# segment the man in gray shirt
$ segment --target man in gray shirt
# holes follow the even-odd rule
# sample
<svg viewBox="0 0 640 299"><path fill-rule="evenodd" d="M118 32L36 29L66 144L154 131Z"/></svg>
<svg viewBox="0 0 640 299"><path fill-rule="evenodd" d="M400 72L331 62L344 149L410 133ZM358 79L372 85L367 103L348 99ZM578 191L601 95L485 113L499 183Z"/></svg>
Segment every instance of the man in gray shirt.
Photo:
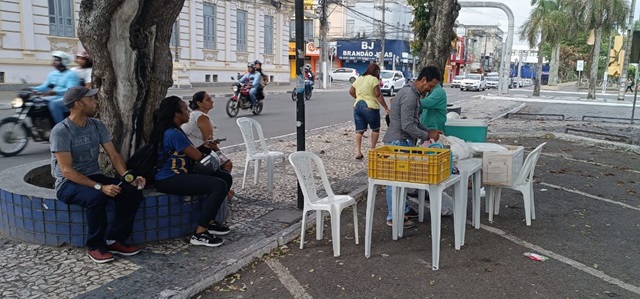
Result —
<svg viewBox="0 0 640 299"><path fill-rule="evenodd" d="M432 66L427 66L422 69L417 79L401 89L394 98L392 102L389 115L390 121L388 128L383 138L383 142L388 145L407 146L415 146L417 138L424 141L431 139L438 140L439 136L443 132L436 130L429 130L420 123L419 115L421 103L420 101L423 97L425 93L436 87L442 79L441 71L436 67ZM391 187L387 187L386 195L388 208L387 224L392 227L392 194ZM409 207L409 201L406 201L405 210L405 217L410 217L414 218L418 216L417 212ZM407 220L403 223L405 227L410 227L415 226L413 222Z"/></svg>
<svg viewBox="0 0 640 299"><path fill-rule="evenodd" d="M113 253L127 256L137 254L140 250L136 247L123 244L131 232L136 212L143 198L142 189L146 183L144 177L138 177L130 184L120 179L111 178L102 174L98 161L99 149L102 145L116 171L122 176L127 171L124 160L116 150L112 142L112 137L105 125L99 120L92 117L97 113L98 103L95 97L98 90L77 86L67 90L63 97L63 102L70 110L70 115L52 129L50 140L52 176L56 179L55 187L58 199L64 203L82 206L85 210L88 229L86 243L88 256L97 263L105 263L113 260ZM113 200L115 207L115 220L108 224L106 206L108 200Z"/></svg>

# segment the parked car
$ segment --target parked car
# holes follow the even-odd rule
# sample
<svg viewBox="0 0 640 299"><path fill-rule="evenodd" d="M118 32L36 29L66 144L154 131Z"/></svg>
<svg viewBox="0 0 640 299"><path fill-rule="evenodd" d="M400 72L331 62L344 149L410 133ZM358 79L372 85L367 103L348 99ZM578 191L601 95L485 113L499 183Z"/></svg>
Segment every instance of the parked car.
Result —
<svg viewBox="0 0 640 299"><path fill-rule="evenodd" d="M465 77L464 75L457 75L459 76L454 76L454 77L451 83L451 88L460 88Z"/></svg>
<svg viewBox="0 0 640 299"><path fill-rule="evenodd" d="M382 81L381 88L382 93L386 93L391 96L398 90L402 88L406 84L406 80L401 71L396 71L382 70L380 74L381 80Z"/></svg>
<svg viewBox="0 0 640 299"><path fill-rule="evenodd" d="M499 77L495 76L490 76L486 77L486 85L487 89L489 89L493 88L497 89L499 85Z"/></svg>
<svg viewBox="0 0 640 299"><path fill-rule="evenodd" d="M465 77L460 88L462 90L473 90L480 91L480 90L484 91L486 88L486 81L484 75L480 74L469 74L465 76Z"/></svg>
<svg viewBox="0 0 640 299"><path fill-rule="evenodd" d="M331 81L348 81L352 84L359 76L359 74L357 70L352 68L339 68L335 70L334 70L331 75Z"/></svg>

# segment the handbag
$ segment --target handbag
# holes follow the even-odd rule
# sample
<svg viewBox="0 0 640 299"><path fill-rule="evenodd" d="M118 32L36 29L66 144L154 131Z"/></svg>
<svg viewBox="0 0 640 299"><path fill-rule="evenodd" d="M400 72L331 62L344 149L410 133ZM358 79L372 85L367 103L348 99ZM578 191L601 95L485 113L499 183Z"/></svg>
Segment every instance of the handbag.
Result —
<svg viewBox="0 0 640 299"><path fill-rule="evenodd" d="M220 167L220 159L217 153L212 151L207 155L199 161L195 162L192 168L194 173L198 174L211 175L218 171Z"/></svg>

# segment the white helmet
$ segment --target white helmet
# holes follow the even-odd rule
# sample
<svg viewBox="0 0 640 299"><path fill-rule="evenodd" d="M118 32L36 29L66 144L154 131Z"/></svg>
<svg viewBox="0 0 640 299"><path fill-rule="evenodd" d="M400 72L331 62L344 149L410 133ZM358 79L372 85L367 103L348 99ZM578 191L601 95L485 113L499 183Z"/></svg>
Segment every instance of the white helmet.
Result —
<svg viewBox="0 0 640 299"><path fill-rule="evenodd" d="M55 51L51 53L52 57L55 57L60 58L62 66L68 66L71 57L68 53L61 51Z"/></svg>

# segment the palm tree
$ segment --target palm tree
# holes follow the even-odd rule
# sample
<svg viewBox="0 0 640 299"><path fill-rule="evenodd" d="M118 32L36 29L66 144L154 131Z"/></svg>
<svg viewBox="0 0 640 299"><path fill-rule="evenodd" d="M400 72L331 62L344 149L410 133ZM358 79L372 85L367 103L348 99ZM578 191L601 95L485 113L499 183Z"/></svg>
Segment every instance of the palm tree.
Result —
<svg viewBox="0 0 640 299"><path fill-rule="evenodd" d="M561 43L564 37L566 37L573 28L570 24L569 15L562 0L531 0L531 5L534 6L529 16L520 28L520 38L526 40L531 48L538 47L538 61L533 96L540 96L540 90L542 67L543 60L542 47L544 43L548 43L552 45L552 52L550 73L549 80L550 85L557 85L559 56Z"/></svg>
<svg viewBox="0 0 640 299"><path fill-rule="evenodd" d="M595 99L596 82L598 71L598 63L600 59L600 49L603 33L608 33L613 30L616 24L625 24L625 20L628 12L629 6L626 0L573 0L566 3L571 6L574 18L584 26L586 30L593 30L595 34L595 41L591 52L592 54L589 59L590 70L589 75L589 89L587 99Z"/></svg>

